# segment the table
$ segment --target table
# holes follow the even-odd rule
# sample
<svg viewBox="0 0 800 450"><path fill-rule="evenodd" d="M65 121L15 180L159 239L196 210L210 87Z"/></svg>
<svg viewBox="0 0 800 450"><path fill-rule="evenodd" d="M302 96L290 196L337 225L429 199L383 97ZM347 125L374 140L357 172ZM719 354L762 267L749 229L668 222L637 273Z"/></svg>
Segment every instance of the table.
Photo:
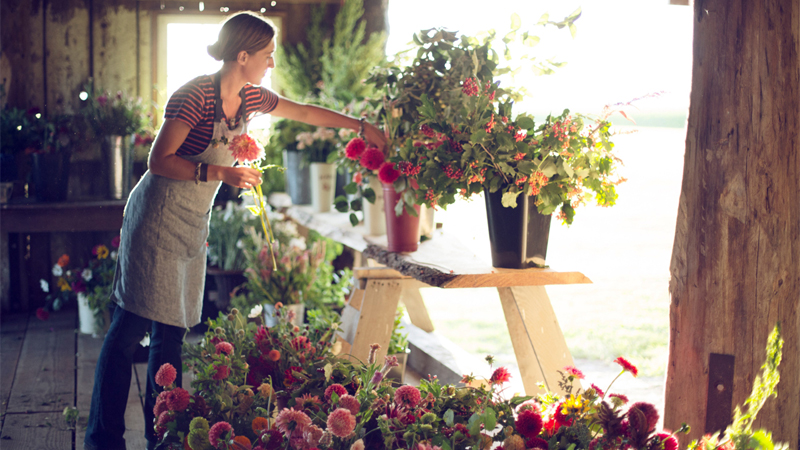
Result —
<svg viewBox="0 0 800 450"><path fill-rule="evenodd" d="M0 236L2 265L0 302L4 311L11 309L11 286L13 281L15 294L18 298L20 310L28 310L31 286L49 272L49 232L115 231L121 228L124 208L127 200L92 200L51 203L16 203L0 205ZM32 235L38 238L39 242L32 241Z"/></svg>
<svg viewBox="0 0 800 450"><path fill-rule="evenodd" d="M438 287L443 289L489 287L497 288L525 390L529 396L540 391L536 383L543 382L550 391L559 392L558 384L560 377L556 371L574 363L544 286L549 285L591 283L590 279L579 272L563 272L550 269L494 269L489 262L478 259L468 248L442 230L437 230L431 240L421 243L417 252L403 254L386 251L386 236L365 236L363 226L351 227L345 213L312 213L309 207L291 206L284 213L303 227L314 230L347 246L384 266L355 268L354 273L358 281L343 315L343 352L366 362L370 344L377 343L386 350L391 335L395 312L400 301L405 304L412 324L428 332L433 331L433 325L418 289L424 287ZM385 350L379 350L378 357L382 359Z"/></svg>

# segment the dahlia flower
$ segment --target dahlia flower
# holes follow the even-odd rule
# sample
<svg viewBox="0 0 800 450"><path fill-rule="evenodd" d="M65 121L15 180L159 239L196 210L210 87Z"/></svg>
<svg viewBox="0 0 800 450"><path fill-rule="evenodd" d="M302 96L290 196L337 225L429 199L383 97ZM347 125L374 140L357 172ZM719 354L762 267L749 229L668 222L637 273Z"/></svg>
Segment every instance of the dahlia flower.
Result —
<svg viewBox="0 0 800 450"><path fill-rule="evenodd" d="M261 159L264 155L263 150L253 138L247 134L242 134L234 137L229 144L229 149L236 160L240 163L249 163Z"/></svg>
<svg viewBox="0 0 800 450"><path fill-rule="evenodd" d="M286 408L284 408L278 415L276 419L276 425L278 429L286 438L290 438L293 431L298 429L302 432L307 426L311 425L311 419L304 412Z"/></svg>
<svg viewBox="0 0 800 450"><path fill-rule="evenodd" d="M342 408L338 408L328 416L327 423L327 429L334 435L341 438L347 438L353 431L356 424L356 420L349 410Z"/></svg>
<svg viewBox="0 0 800 450"><path fill-rule="evenodd" d="M366 148L366 144L364 140L358 137L351 140L347 145L346 143L345 152L345 156L350 159L356 161L360 159Z"/></svg>
<svg viewBox="0 0 800 450"><path fill-rule="evenodd" d="M233 430L230 424L224 421L220 421L213 425L209 430L208 435L209 443L216 448L220 448L220 444L224 444L224 438L226 433L230 433L232 438L234 435Z"/></svg>
<svg viewBox="0 0 800 450"><path fill-rule="evenodd" d="M417 406L421 400L421 396L420 392L416 387L408 385L404 385L399 388L395 391L394 400L396 404L405 406L409 408L413 408Z"/></svg>
<svg viewBox="0 0 800 450"><path fill-rule="evenodd" d="M165 363L160 367L155 376L155 381L159 386L164 387L170 386L175 380L177 376L177 372L175 368L169 363Z"/></svg>
<svg viewBox="0 0 800 450"><path fill-rule="evenodd" d="M360 164L364 167L369 170L376 170L385 162L385 157L383 153L379 148L375 147L370 147L362 153L360 160Z"/></svg>

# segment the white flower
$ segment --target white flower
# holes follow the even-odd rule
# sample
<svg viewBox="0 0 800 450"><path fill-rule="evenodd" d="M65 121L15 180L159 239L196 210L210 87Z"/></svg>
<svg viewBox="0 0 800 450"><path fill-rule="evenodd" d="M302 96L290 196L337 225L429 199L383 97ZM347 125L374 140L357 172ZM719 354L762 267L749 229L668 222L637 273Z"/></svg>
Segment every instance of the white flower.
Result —
<svg viewBox="0 0 800 450"><path fill-rule="evenodd" d="M91 269L87 268L81 272L81 277L85 280L83 281L89 282L92 278L93 275Z"/></svg>
<svg viewBox="0 0 800 450"><path fill-rule="evenodd" d="M149 334L150 333L146 334L144 338L140 341L140 345L144 347L148 347L150 344L150 338Z"/></svg>
<svg viewBox="0 0 800 450"><path fill-rule="evenodd" d="M115 261L117 260L118 256L118 252L116 251L112 251L110 254L110 258Z"/></svg>
<svg viewBox="0 0 800 450"><path fill-rule="evenodd" d="M301 142L297 144L297 148L298 150L302 150L305 149L306 146L304 142Z"/></svg>
<svg viewBox="0 0 800 450"><path fill-rule="evenodd" d="M289 242L289 247L292 248L296 248L302 251L306 250L306 243L304 239L300 238L292 238Z"/></svg>
<svg viewBox="0 0 800 450"><path fill-rule="evenodd" d="M40 285L43 292L48 293L49 293L49 283L45 280L44 279L40 279Z"/></svg>
<svg viewBox="0 0 800 450"><path fill-rule="evenodd" d="M263 311L263 308L261 304L258 304L253 307L248 315L248 318L255 318L261 316Z"/></svg>
<svg viewBox="0 0 800 450"><path fill-rule="evenodd" d="M245 248L244 247L244 244L242 240L240 238L236 243L236 248L241 249Z"/></svg>
<svg viewBox="0 0 800 450"><path fill-rule="evenodd" d="M55 264L52 269L52 273L54 276L59 277L63 275L63 270L61 266L57 264Z"/></svg>
<svg viewBox="0 0 800 450"><path fill-rule="evenodd" d="M350 137L353 132L352 130L346 128L343 128L339 129L339 137L343 140L348 139L346 138Z"/></svg>
<svg viewBox="0 0 800 450"><path fill-rule="evenodd" d="M66 276L68 277L72 276L72 272L71 270L67 270L66 272Z"/></svg>
<svg viewBox="0 0 800 450"><path fill-rule="evenodd" d="M234 211L233 203L232 201L228 201L225 208L225 212L223 216L223 220L224 222L228 222L233 215Z"/></svg>

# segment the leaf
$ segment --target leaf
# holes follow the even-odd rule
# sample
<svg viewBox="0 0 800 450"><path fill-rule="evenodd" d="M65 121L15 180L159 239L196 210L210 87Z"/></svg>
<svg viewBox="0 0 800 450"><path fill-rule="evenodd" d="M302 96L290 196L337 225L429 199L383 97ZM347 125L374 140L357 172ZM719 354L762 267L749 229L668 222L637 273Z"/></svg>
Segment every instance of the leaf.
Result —
<svg viewBox="0 0 800 450"><path fill-rule="evenodd" d="M260 213L259 209L255 206L249 206L248 209L253 215L258 216Z"/></svg>
<svg viewBox="0 0 800 450"><path fill-rule="evenodd" d="M549 20L549 13L544 13L540 18L538 23L537 24L537 25L541 25L546 24Z"/></svg>
<svg viewBox="0 0 800 450"><path fill-rule="evenodd" d="M328 381L331 379L333 368L331 363L329 363L324 366L324 372L325 380Z"/></svg>
<svg viewBox="0 0 800 450"><path fill-rule="evenodd" d="M471 436L478 436L480 432L480 428L481 422L480 417L477 413L473 413L471 417L469 418L468 423L468 430Z"/></svg>
<svg viewBox="0 0 800 450"><path fill-rule="evenodd" d="M352 226L354 226L354 227L358 225L359 221L355 213L350 213L349 218L349 220ZM329 377L326 372L326 379L330 378Z"/></svg>
<svg viewBox="0 0 800 450"><path fill-rule="evenodd" d="M491 408L487 408L483 416L483 421L485 426L485 430L488 431L494 430L497 424L496 415L495 411Z"/></svg>
<svg viewBox="0 0 800 450"><path fill-rule="evenodd" d="M520 191L514 192L509 191L504 193L502 197L502 203L503 207L512 208L516 208L517 204L517 197L520 193Z"/></svg>
<svg viewBox="0 0 800 450"><path fill-rule="evenodd" d="M401 216L403 211L404 205L403 198L399 199L394 208L394 209L396 216Z"/></svg>
<svg viewBox="0 0 800 450"><path fill-rule="evenodd" d="M405 203L405 212L409 215L413 217L418 217L418 214L416 210L411 204L407 203Z"/></svg>
<svg viewBox="0 0 800 450"><path fill-rule="evenodd" d="M536 162L524 160L517 163L517 170L522 173L526 175L531 175L536 167Z"/></svg>
<svg viewBox="0 0 800 450"><path fill-rule="evenodd" d="M555 164L552 159L548 158L542 162L542 163L539 167L539 171L541 171L546 177L550 178L557 173L557 168Z"/></svg>
<svg viewBox="0 0 800 450"><path fill-rule="evenodd" d="M376 195L373 189L371 188L366 188L363 193L363 197L369 202L373 204L375 203Z"/></svg>
<svg viewBox="0 0 800 450"><path fill-rule="evenodd" d="M533 47L537 45L540 41L540 38L537 36L526 36L523 40L523 44L529 47Z"/></svg>
<svg viewBox="0 0 800 450"><path fill-rule="evenodd" d="M511 30L516 30L520 29L521 25L521 20L520 16L516 13L512 13L511 18Z"/></svg>
<svg viewBox="0 0 800 450"><path fill-rule="evenodd" d="M448 427L453 427L454 425L454 412L452 409L448 409L444 415L444 419L445 423Z"/></svg>
<svg viewBox="0 0 800 450"><path fill-rule="evenodd" d="M343 188L346 193L352 195L356 194L358 190L358 186L355 182L351 182L346 185Z"/></svg>
<svg viewBox="0 0 800 450"><path fill-rule="evenodd" d="M572 38L574 39L576 36L577 30L576 26L572 23L569 24L569 28Z"/></svg>
<svg viewBox="0 0 800 450"><path fill-rule="evenodd" d="M521 116L523 117L518 117L517 121L517 125L521 128L528 130L532 129L535 125L533 120L529 117L525 116Z"/></svg>

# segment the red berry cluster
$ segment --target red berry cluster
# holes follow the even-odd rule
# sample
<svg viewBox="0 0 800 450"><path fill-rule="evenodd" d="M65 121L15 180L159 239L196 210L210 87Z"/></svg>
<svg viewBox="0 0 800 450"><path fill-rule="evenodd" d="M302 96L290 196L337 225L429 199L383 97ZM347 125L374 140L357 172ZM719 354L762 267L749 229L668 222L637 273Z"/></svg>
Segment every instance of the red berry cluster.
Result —
<svg viewBox="0 0 800 450"><path fill-rule="evenodd" d="M463 174L463 170L459 168L449 165L447 165L442 168L449 179L456 179L460 178Z"/></svg>
<svg viewBox="0 0 800 450"><path fill-rule="evenodd" d="M480 87L477 81L473 78L467 78L463 83L462 88L462 92L469 96L477 96L480 91Z"/></svg>
<svg viewBox="0 0 800 450"><path fill-rule="evenodd" d="M397 164L397 168L403 175L410 176L415 176L419 174L421 170L421 166L415 165L408 161L402 161Z"/></svg>
<svg viewBox="0 0 800 450"><path fill-rule="evenodd" d="M424 135L431 138L434 138L436 133L435 132L431 127L423 123L420 128L420 132Z"/></svg>

